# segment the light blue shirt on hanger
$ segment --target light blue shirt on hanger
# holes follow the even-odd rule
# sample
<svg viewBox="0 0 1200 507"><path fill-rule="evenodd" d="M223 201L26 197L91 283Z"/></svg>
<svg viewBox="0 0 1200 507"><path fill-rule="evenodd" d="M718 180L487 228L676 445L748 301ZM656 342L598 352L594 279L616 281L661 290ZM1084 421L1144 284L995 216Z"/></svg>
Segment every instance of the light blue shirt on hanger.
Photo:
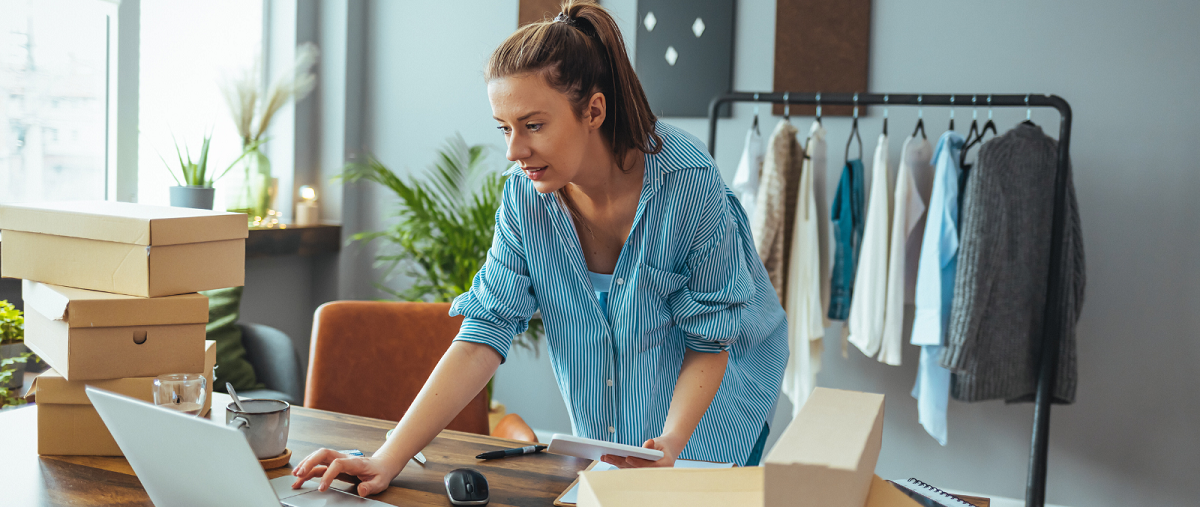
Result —
<svg viewBox="0 0 1200 507"><path fill-rule="evenodd" d="M919 421L929 434L944 446L947 442L947 412L950 384L950 372L939 364L939 358L944 342L952 304L958 256L959 185L961 170L958 161L965 139L960 135L950 130L944 134L939 141L932 160L935 170L932 193L919 257L915 299L915 313L911 338L912 344L921 346L917 379L911 395L918 400Z"/></svg>

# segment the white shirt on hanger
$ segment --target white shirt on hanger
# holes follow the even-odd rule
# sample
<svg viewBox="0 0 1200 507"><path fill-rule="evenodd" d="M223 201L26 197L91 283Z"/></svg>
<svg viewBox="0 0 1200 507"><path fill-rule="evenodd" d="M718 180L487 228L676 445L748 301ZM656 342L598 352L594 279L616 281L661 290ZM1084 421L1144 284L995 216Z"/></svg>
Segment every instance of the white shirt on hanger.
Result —
<svg viewBox="0 0 1200 507"><path fill-rule="evenodd" d="M869 357L874 356L880 349L885 313L888 259L889 216L891 212L888 193L888 140L886 134L880 134L875 152L863 235L854 282L853 296L847 322L848 340Z"/></svg>
<svg viewBox="0 0 1200 507"><path fill-rule="evenodd" d="M751 127L747 133L743 151L732 182L731 188L741 203L746 213L749 222L753 223L756 206L756 198L764 156L761 134L756 127Z"/></svg>
<svg viewBox="0 0 1200 507"><path fill-rule="evenodd" d="M819 161L823 166L825 159L825 131L820 123L814 121L807 141L798 186L793 237L788 271L786 309L789 325L789 346L791 353L784 373L783 392L793 403L793 417L797 414L816 384L816 376L820 369L825 325L825 306L822 301L821 250L825 245L819 237L819 215L814 190L814 161Z"/></svg>
<svg viewBox="0 0 1200 507"><path fill-rule="evenodd" d="M884 321L878 360L890 365L900 365L904 330L905 306L913 303L919 256L924 230L926 204L930 193L933 169L930 164L933 149L927 139L909 136L902 146L901 157L896 179L894 194Z"/></svg>

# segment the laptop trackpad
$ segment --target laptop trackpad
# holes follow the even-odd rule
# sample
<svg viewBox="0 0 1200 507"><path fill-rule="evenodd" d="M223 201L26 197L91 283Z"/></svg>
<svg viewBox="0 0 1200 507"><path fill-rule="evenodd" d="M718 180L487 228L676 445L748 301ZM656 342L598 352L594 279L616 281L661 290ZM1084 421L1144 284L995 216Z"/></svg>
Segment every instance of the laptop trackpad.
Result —
<svg viewBox="0 0 1200 507"><path fill-rule="evenodd" d="M380 502L364 498L352 494L331 490L324 492L313 492L297 496L291 497L283 501L284 505L291 507L333 507L352 506L375 505L385 505Z"/></svg>
<svg viewBox="0 0 1200 507"><path fill-rule="evenodd" d="M327 506L332 507L370 505L384 505L380 502L360 497L354 494L344 492L339 490L348 490L354 486L345 482L335 480L327 492L319 492L315 489L320 482L316 479L307 481L298 489L292 489L291 485L296 479L291 476L283 476L270 481L276 495L284 505L295 507L304 507Z"/></svg>

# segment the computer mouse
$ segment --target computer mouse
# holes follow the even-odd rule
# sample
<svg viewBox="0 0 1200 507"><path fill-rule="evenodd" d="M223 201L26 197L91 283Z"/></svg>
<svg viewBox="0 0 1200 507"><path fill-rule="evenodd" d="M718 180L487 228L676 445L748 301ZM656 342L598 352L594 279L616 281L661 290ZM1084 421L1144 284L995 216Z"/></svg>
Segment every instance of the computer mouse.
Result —
<svg viewBox="0 0 1200 507"><path fill-rule="evenodd" d="M484 475L476 470L468 468L462 468L453 470L444 476L444 481L449 499L453 505L466 506L475 506L486 505L489 500L489 494L488 483Z"/></svg>

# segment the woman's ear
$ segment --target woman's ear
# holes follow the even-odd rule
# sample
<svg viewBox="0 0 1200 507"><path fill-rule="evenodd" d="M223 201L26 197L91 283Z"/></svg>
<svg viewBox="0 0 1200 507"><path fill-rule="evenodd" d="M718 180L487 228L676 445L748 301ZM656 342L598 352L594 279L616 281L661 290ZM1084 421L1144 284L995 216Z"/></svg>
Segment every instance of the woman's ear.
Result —
<svg viewBox="0 0 1200 507"><path fill-rule="evenodd" d="M606 117L606 99L603 93L597 92L590 97L585 113L584 120L588 123L590 128L595 129L599 129L602 125Z"/></svg>

